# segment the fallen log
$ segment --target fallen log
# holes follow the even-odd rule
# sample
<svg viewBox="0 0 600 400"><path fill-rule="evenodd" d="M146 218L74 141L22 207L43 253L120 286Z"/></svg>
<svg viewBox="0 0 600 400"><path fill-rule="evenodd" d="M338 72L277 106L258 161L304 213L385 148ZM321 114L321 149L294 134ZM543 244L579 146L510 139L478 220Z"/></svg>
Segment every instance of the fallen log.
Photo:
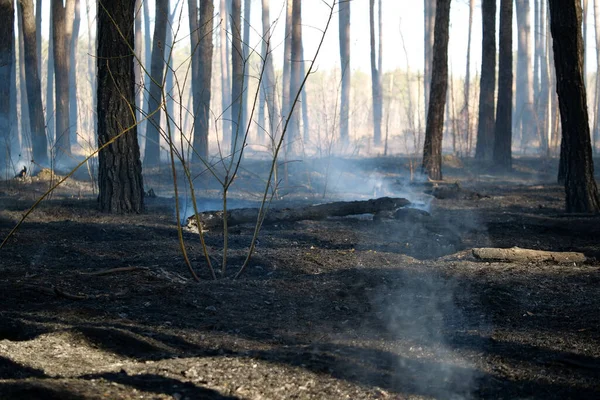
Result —
<svg viewBox="0 0 600 400"><path fill-rule="evenodd" d="M479 260L488 261L524 262L542 262L547 261L561 263L586 262L586 257L583 253L575 252L560 252L525 249L516 247L510 248L476 248L472 249L473 256Z"/></svg>
<svg viewBox="0 0 600 400"><path fill-rule="evenodd" d="M272 224L282 222L291 222L303 220L321 220L331 217L338 217L371 213L373 214L384 211L393 211L411 204L406 198L397 198L384 197L363 201L335 202L295 208L270 208L264 217L263 224ZM255 222L258 216L259 208L241 208L227 211L227 221L229 226ZM198 214L202 229L206 230L223 226L223 211L207 211ZM187 228L194 230L198 230L196 217L193 215L187 218Z"/></svg>

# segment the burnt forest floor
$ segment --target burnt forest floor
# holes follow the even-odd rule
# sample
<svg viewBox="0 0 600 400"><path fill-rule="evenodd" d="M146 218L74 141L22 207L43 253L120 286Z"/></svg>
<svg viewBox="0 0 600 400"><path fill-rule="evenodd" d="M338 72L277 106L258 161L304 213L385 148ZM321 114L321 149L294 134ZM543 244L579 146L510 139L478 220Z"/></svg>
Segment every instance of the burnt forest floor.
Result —
<svg viewBox="0 0 600 400"><path fill-rule="evenodd" d="M499 177L477 165L463 165L457 160L447 159L445 183L434 189L428 184L408 184L407 159L386 159L338 160L328 176L317 162L291 171L272 207L384 196L405 197L430 212L402 218L376 218L366 215L264 225L254 257L245 273L236 281L231 278L243 261L254 225L230 227L228 270L224 277L210 281L197 233L184 231L188 253L202 281L191 280L180 252L168 169L157 170L145 177L146 190L153 189L157 196L146 198L147 212L141 215L109 215L98 212L89 180L70 180L39 206L0 252L0 399L358 399L471 398L600 399L600 254L600 217L564 214L564 190L553 182L556 160L516 160L514 174ZM48 186L48 181L36 177L0 182L0 234L3 239L27 209ZM476 247L511 247L584 253L590 260L582 264L478 262L469 250ZM256 205L264 162L243 169L232 197L231 206ZM198 193L201 209L215 209L219 203L219 188L200 176ZM206 240L215 268L221 265L223 240L222 229L206 232Z"/></svg>

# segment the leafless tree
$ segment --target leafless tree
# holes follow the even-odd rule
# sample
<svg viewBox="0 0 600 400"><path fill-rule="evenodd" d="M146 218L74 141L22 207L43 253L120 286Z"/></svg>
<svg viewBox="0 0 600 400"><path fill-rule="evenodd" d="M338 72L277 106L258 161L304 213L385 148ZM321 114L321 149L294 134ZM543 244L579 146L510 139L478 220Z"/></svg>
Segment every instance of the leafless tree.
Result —
<svg viewBox="0 0 600 400"><path fill-rule="evenodd" d="M351 33L350 28L351 2L345 1L339 2L339 36L340 60L342 80L341 91L340 114L340 138L343 142L347 142L349 137L349 118L350 96L351 80L350 57L350 39ZM371 9L374 0L370 0Z"/></svg>

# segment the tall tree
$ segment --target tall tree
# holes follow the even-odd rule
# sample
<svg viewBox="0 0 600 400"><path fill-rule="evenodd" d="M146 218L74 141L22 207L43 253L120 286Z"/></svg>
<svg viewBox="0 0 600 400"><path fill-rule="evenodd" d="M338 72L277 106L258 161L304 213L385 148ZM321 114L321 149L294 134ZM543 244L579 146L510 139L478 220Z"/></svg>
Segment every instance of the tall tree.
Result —
<svg viewBox="0 0 600 400"><path fill-rule="evenodd" d="M54 121L55 113L55 107L54 102L55 90L54 86L55 82L54 63L54 42L53 38L54 22L52 7L50 7L49 24L47 69L46 74L47 79L46 84L46 102L45 106L46 110L46 116L47 134L51 141L55 142L55 133L54 124L49 121ZM41 77L41 69L39 72Z"/></svg>
<svg viewBox="0 0 600 400"><path fill-rule="evenodd" d="M27 96L26 62L25 57L23 23L22 12L20 6L17 11L18 17L18 56L19 76L20 108L21 113L19 117L20 121L20 136L26 148L30 142L30 129L29 104Z"/></svg>
<svg viewBox="0 0 600 400"><path fill-rule="evenodd" d="M71 155L71 127L69 119L70 115L69 108L69 76L71 67L70 50L71 40L73 29L73 25L75 0L68 0L63 4L63 0L52 0L53 30L54 51L55 89L56 112L55 119L56 149L56 162L66 161Z"/></svg>
<svg viewBox="0 0 600 400"><path fill-rule="evenodd" d="M8 97L10 102L10 109L9 120L11 143L11 150L15 150L20 152L20 138L18 126L17 107L17 91L18 93L17 84L17 57L16 59L17 46L16 35L13 34L11 39L12 45L11 67L10 76L11 87L10 94ZM22 36L19 32L17 36L21 37Z"/></svg>
<svg viewBox="0 0 600 400"><path fill-rule="evenodd" d="M197 8L196 1L188 1L190 24L192 56L192 77L194 120L194 134L193 145L195 150L194 155L196 161L199 157L208 158L208 142L210 111L212 67L213 47L212 34L214 6L212 1L200 0L200 9Z"/></svg>
<svg viewBox="0 0 600 400"><path fill-rule="evenodd" d="M134 61L134 71L136 82L136 120L139 121L142 119L143 96L144 92L143 88L144 84L144 76L142 70L144 47L143 49L144 41L142 28L143 22L142 18L143 14L142 9L142 0L136 0L135 5L134 39L135 60Z"/></svg>
<svg viewBox="0 0 600 400"><path fill-rule="evenodd" d="M242 103L242 95L244 83L243 51L241 40L241 0L232 0L231 19L232 45L232 84L231 88L232 104L232 127L231 154L239 156L241 153L244 140L245 129L241 123L243 118Z"/></svg>
<svg viewBox="0 0 600 400"><path fill-rule="evenodd" d="M105 212L122 213L138 213L144 210L144 197L142 172L135 120L135 89L134 54L131 50L134 46L134 12L135 0L97 0L97 57L98 85L97 92L98 140L100 146L108 145L99 151L99 209Z"/></svg>
<svg viewBox="0 0 600 400"><path fill-rule="evenodd" d="M424 104L425 110L428 110L430 91L431 93L431 80L433 56L434 36L434 28L436 16L436 0L424 0L424 96L425 100Z"/></svg>
<svg viewBox="0 0 600 400"><path fill-rule="evenodd" d="M465 123L465 147L467 156L470 152L471 134L470 96L471 66L471 51L472 33L473 17L475 5L475 0L469 0L468 34L467 46L465 79L464 86L464 96L463 105L464 103L462 114L464 115Z"/></svg>
<svg viewBox="0 0 600 400"><path fill-rule="evenodd" d="M515 132L521 135L521 146L524 151L529 143L534 138L535 124L533 112L533 76L531 46L531 21L530 0L515 0L517 19L518 41L515 104Z"/></svg>
<svg viewBox="0 0 600 400"><path fill-rule="evenodd" d="M291 51L290 80L290 121L287 134L288 144L288 152L293 155L299 153L300 127L299 113L296 107L294 107L293 100L300 91L302 81L301 70L302 36L301 5L301 0L293 0L292 9Z"/></svg>
<svg viewBox="0 0 600 400"><path fill-rule="evenodd" d="M262 34L261 55L264 65L264 70L263 79L261 83L261 104L266 104L268 114L267 119L267 124L265 128L266 132L273 137L275 137L278 114L277 108L275 102L275 76L271 51L271 41L270 6L269 0L262 0ZM265 120L263 110L263 114L259 119L259 124L263 124ZM259 135L263 130L259 128Z"/></svg>
<svg viewBox="0 0 600 400"><path fill-rule="evenodd" d="M581 28L582 16L581 4L579 0L550 0L551 28L557 78L557 89L561 118L566 167L565 187L566 197L566 212L600 213L600 198L594 177L594 171L587 108L587 101L583 67L584 61L584 48Z"/></svg>
<svg viewBox="0 0 600 400"><path fill-rule="evenodd" d="M70 45L70 63L69 86L70 93L69 98L70 103L69 108L70 115L69 119L71 128L73 132L71 136L71 144L76 146L78 139L78 123L79 117L78 112L77 81L77 62L79 35L81 19L81 9L80 0L74 0L75 4L72 34Z"/></svg>
<svg viewBox="0 0 600 400"><path fill-rule="evenodd" d="M373 107L374 142L376 146L381 144L382 103L381 71L378 68L376 60L377 60L377 52L375 34L375 25L374 0L370 0L369 6L370 24L370 42L371 52L370 56L371 64L372 103Z"/></svg>
<svg viewBox="0 0 600 400"><path fill-rule="evenodd" d="M37 69L36 48L36 32L32 0L18 0L21 11L24 45L25 72L29 107L29 114L31 138L33 158L36 164L44 166L48 165L48 144L46 134L44 128L44 115L41 96L41 86L39 74Z"/></svg>
<svg viewBox="0 0 600 400"><path fill-rule="evenodd" d="M340 58L342 82L341 89L340 116L340 138L342 142L347 143L349 138L349 118L350 96L351 80L350 57L350 17L351 13L350 6L351 2L339 2L339 36ZM372 10L374 0L370 0L370 6Z"/></svg>
<svg viewBox="0 0 600 400"><path fill-rule="evenodd" d="M250 33L251 27L250 23L251 9L251 0L244 0L243 33L242 47L244 60L243 64L244 72L244 82L242 90L242 117L240 123L244 130L245 131L247 127L248 117L248 97L249 93L248 86L249 67L250 45Z"/></svg>
<svg viewBox="0 0 600 400"><path fill-rule="evenodd" d="M493 146L495 117L494 119L495 105L496 41L496 31L495 27L496 15L496 0L482 0L482 7L483 38L482 43L482 62L480 82L480 86L478 128L476 152L476 159L487 161L492 161L493 157Z"/></svg>
<svg viewBox="0 0 600 400"><path fill-rule="evenodd" d="M592 143L592 147L595 151L600 134L600 79L596 79L595 95L594 97L595 101L593 130ZM597 71L600 71L600 0L594 0L594 19L595 33L596 55L596 65Z"/></svg>
<svg viewBox="0 0 600 400"><path fill-rule="evenodd" d="M222 123L222 133L224 142L229 141L232 134L232 118L230 106L231 106L231 85L228 48L227 27L229 18L228 13L227 0L220 0L220 14L221 20L219 32L220 52L221 88L222 86L221 94L223 115L221 119Z"/></svg>
<svg viewBox="0 0 600 400"><path fill-rule="evenodd" d="M511 151L512 139L512 105L513 83L513 64L512 39L513 0L501 0L500 7L499 38L498 100L497 105L494 135L493 159L496 167L503 170L510 170L512 166L512 155Z"/></svg>
<svg viewBox="0 0 600 400"><path fill-rule="evenodd" d="M36 0L36 8L35 12L36 24L36 37L37 51L38 67L38 71L41 77L42 65L42 23L43 3L41 0L39 1Z"/></svg>
<svg viewBox="0 0 600 400"><path fill-rule="evenodd" d="M11 78L11 72L13 61L14 19L15 12L13 0L0 0L0 92L4 94L0 98L0 171L3 171L9 164L9 160L11 147L10 110L10 94L12 85Z"/></svg>
<svg viewBox="0 0 600 400"><path fill-rule="evenodd" d="M436 7L432 70L431 89L429 100L422 166L423 173L426 173L431 179L438 180L442 180L442 144L444 121L444 112L448 83L448 52L449 32L450 0L436 0Z"/></svg>
<svg viewBox="0 0 600 400"><path fill-rule="evenodd" d="M542 154L549 154L550 148L550 95L551 97L549 62L547 44L548 43L547 36L550 36L546 25L548 7L545 0L540 0L539 28L541 32L537 35L541 37L539 54L540 72L540 91L538 97L537 117L538 121L538 128L540 139Z"/></svg>
<svg viewBox="0 0 600 400"><path fill-rule="evenodd" d="M165 56L165 46L167 26L169 11L169 0L156 0L156 8L152 54L150 73L151 79L149 92L147 114L149 115L146 130L146 142L144 160L144 167L152 167L160 164L160 139L162 107L162 95L164 86Z"/></svg>
<svg viewBox="0 0 600 400"><path fill-rule="evenodd" d="M282 78L282 109L281 114L284 120L290 117L291 97L290 88L291 66L291 56L292 49L291 45L292 33L292 22L293 0L286 0L286 13L285 28L284 51Z"/></svg>

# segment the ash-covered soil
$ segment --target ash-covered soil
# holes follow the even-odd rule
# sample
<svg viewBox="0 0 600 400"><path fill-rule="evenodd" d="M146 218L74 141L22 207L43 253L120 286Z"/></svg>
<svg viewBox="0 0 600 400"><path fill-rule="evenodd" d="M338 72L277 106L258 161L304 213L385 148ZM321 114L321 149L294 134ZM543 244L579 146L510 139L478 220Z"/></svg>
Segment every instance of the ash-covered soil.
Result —
<svg viewBox="0 0 600 400"><path fill-rule="evenodd" d="M600 238L600 216L565 215L563 189L554 183L554 161L518 160L511 176L497 176L476 165L446 165L446 183L436 189L428 184L409 184L405 159L387 158L341 162L329 176L315 163L291 172L271 207L313 204L330 201L384 196L407 197L429 213L400 218L374 218L365 215L264 225L251 264L238 280L231 279L244 260L254 225L230 227L227 271L211 281L197 233L184 231L186 248L201 282L195 282L187 271L179 246L171 187L165 169L146 176L146 190L152 188L159 197L146 199L148 211L142 215L108 215L97 212L89 181L70 180L34 212L0 251L0 399L354 399L473 398L600 399ZM474 259L469 249L486 246L584 252L589 261L580 264L484 262ZM41 178L0 182L0 235L4 239L22 215L49 184ZM262 177L250 167L241 171L231 206L254 206L261 193L256 188ZM219 270L223 254L223 231L217 230L204 234L213 265ZM219 203L218 186L198 181L200 207L213 210ZM264 172L263 163L253 169Z"/></svg>

